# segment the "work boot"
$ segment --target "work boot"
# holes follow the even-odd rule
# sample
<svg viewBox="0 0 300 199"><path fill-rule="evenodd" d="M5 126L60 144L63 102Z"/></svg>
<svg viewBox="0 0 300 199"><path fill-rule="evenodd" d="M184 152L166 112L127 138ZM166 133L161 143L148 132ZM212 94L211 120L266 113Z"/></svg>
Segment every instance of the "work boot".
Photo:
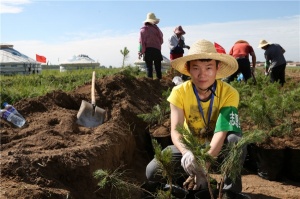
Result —
<svg viewBox="0 0 300 199"><path fill-rule="evenodd" d="M241 193L237 193L230 191L225 191L222 196L222 199L251 199L251 197L245 194Z"/></svg>

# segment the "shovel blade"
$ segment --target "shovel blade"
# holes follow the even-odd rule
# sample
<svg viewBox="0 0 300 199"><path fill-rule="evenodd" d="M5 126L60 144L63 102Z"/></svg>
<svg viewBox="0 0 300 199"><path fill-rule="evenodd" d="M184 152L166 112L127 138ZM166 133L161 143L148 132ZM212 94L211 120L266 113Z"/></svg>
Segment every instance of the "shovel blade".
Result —
<svg viewBox="0 0 300 199"><path fill-rule="evenodd" d="M82 100L82 102L79 110L77 114L77 124L87 127L94 127L98 126L102 124L105 118L105 113L107 112L103 109L96 106L94 110L94 108L92 104Z"/></svg>

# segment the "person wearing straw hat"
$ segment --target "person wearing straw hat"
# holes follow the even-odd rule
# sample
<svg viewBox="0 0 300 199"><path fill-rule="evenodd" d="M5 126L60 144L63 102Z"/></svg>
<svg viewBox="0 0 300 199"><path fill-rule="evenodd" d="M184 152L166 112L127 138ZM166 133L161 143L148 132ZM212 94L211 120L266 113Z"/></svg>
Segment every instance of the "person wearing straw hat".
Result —
<svg viewBox="0 0 300 199"><path fill-rule="evenodd" d="M236 79L239 73L242 73L245 82L247 82L247 80L253 76L254 76L254 72L256 64L256 56L254 51L252 47L247 41L243 40L239 40L235 42L235 43L232 47L229 53L231 55L237 60L239 66L237 71L229 77L227 78L227 82L229 83L235 79ZM252 68L249 59L249 54L252 58Z"/></svg>
<svg viewBox="0 0 300 199"><path fill-rule="evenodd" d="M174 165L178 165L175 172L180 174L194 181L193 190L202 189L207 187L206 175L202 166L197 164L194 155L182 142L182 135L177 128L182 126L203 143L210 145L209 154L214 157L218 157L224 144L237 142L241 139L242 133L238 117L238 113L239 95L238 91L229 84L220 79L230 76L238 69L238 64L235 58L227 54L218 53L213 43L206 40L199 40L191 46L188 55L181 57L171 61L172 67L181 73L191 77L191 79L173 88L171 93L167 100L170 102L171 116L171 137L173 145L166 147L172 151L172 163L174 160ZM240 193L242 189L241 175L239 175L234 183L229 178L225 178L223 190L223 198L250 198ZM154 181L158 179L157 175L158 163L154 158L147 166L146 171L146 176L148 180ZM245 146L242 151L240 162L242 166L248 149ZM172 179L178 179L180 175L175 175Z"/></svg>
<svg viewBox="0 0 300 199"><path fill-rule="evenodd" d="M163 43L163 34L157 25L159 23L160 19L156 18L155 14L153 13L149 13L148 12L146 20L142 23L144 23L144 25L140 30L139 46L139 50L138 55L139 55L139 59L143 56L144 56L144 60L146 64L147 72L147 77L152 78L153 78L153 63L154 61L155 70L157 78L160 79L162 78L161 66L161 62L163 59L161 52L161 46Z"/></svg>
<svg viewBox="0 0 300 199"><path fill-rule="evenodd" d="M270 43L263 39L262 41L261 39L258 48L265 50L264 56L265 56L266 61L266 65L268 69L267 74L271 75L270 76L270 82L274 83L275 82L279 81L282 87L283 86L285 82L285 75L286 63L287 65L284 55L285 51L286 50L281 47L281 45L273 43Z"/></svg>
<svg viewBox="0 0 300 199"><path fill-rule="evenodd" d="M170 57L170 60L174 60L175 59L183 56L184 52L184 48L190 49L188 48L191 48L187 45L185 45L185 38L182 36L186 34L187 33L183 30L182 26L177 26L174 31L174 32L169 38ZM182 80L184 80L184 81L188 79L188 76L182 75ZM174 73L174 70L171 66L171 74L173 77Z"/></svg>

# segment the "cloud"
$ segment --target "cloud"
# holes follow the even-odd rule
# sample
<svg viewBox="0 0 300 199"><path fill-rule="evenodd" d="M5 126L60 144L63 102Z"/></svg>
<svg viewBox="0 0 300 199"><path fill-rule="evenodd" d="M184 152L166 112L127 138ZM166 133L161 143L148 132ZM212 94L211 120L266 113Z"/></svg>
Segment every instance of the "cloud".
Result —
<svg viewBox="0 0 300 199"><path fill-rule="evenodd" d="M1 0L0 3L0 9L1 7L0 12L1 14L8 13L15 14L19 13L23 11L23 7L20 6L26 4L28 4L32 2L29 0Z"/></svg>
<svg viewBox="0 0 300 199"><path fill-rule="evenodd" d="M264 61L264 50L257 48L260 39L265 39L269 42L278 43L286 50L285 57L288 61L300 61L300 35L299 33L300 29L299 25L300 15L269 20L260 20L240 21L221 23L215 23L184 26L186 43L190 45L200 39L206 39L213 42L217 42L224 47L227 53L235 42L240 39L247 40L254 49L257 57L257 61ZM121 67L122 63L122 55L120 51L127 47L129 51L129 57L125 63L133 65L134 61L138 59L138 47L139 29L134 32L124 35L113 34L109 30L109 34L105 34L106 31L97 33L84 32L76 33L68 33L76 36L77 40L67 40L60 42L47 43L44 41L12 41L8 43L13 44L15 49L34 59L36 54L44 55L51 64L58 64L72 57L73 55L84 54L106 66ZM168 38L173 33L174 27L160 27L164 35L164 42L162 46L162 54L169 58Z"/></svg>

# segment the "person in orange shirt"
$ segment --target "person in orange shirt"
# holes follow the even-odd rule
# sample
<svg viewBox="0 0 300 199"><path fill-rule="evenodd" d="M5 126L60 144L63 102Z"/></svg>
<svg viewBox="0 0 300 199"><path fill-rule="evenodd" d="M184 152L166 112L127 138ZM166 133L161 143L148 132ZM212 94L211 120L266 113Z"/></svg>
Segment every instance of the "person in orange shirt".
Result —
<svg viewBox="0 0 300 199"><path fill-rule="evenodd" d="M243 74L244 80L246 83L248 79L252 77L252 75L254 72L256 64L256 56L254 51L252 47L247 41L243 40L238 40L233 46L230 51L229 54L235 58L237 60L238 64L238 70L233 74L227 78L227 82L229 83L235 79L236 79L238 74L241 73ZM251 55L252 59L252 68L251 66L249 58L249 55Z"/></svg>

